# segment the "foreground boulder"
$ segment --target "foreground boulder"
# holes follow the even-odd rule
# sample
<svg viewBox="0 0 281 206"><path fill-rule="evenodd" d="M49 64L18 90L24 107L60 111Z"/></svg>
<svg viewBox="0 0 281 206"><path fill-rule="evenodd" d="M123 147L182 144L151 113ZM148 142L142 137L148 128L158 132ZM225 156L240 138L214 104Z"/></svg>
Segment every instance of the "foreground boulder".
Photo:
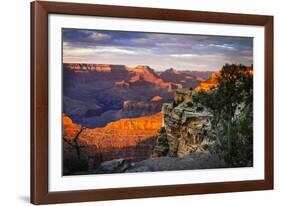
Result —
<svg viewBox="0 0 281 206"><path fill-rule="evenodd" d="M205 152L199 152L186 155L183 156L179 158L180 157L171 157L167 156L163 157L152 158L138 162L133 165L124 172L140 172L167 171L184 170L201 169L205 169L222 168L226 167L226 166L225 162L216 155L212 154L207 151L203 151Z"/></svg>
<svg viewBox="0 0 281 206"><path fill-rule="evenodd" d="M92 171L92 173L129 173L144 172L167 171L183 170L202 169L224 168L226 166L225 162L216 155L212 154L207 151L202 152L198 152L182 156L183 157L168 157L170 156L152 158L145 160L139 162L131 163L127 160L123 159L118 159L102 163L97 171Z"/></svg>
<svg viewBox="0 0 281 206"><path fill-rule="evenodd" d="M103 173L121 173L128 169L130 165L129 162L124 159L115 159L113 160L104 162L99 166L98 171L98 172Z"/></svg>

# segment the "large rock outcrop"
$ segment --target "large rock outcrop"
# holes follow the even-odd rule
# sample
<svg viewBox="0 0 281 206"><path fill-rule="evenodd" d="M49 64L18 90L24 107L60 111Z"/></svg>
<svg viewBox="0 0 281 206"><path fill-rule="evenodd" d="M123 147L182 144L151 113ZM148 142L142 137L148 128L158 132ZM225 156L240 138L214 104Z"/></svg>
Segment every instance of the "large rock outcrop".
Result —
<svg viewBox="0 0 281 206"><path fill-rule="evenodd" d="M163 104L162 110L163 116L163 127L159 130L157 139L155 147L153 152L152 157L167 156L177 157L181 157L188 154L196 152L201 152L207 150L210 145L214 143L214 137L211 125L212 114L207 111L203 106L199 105L195 105L192 100L193 90L182 89L176 91L174 95L174 99L173 103L167 103Z"/></svg>

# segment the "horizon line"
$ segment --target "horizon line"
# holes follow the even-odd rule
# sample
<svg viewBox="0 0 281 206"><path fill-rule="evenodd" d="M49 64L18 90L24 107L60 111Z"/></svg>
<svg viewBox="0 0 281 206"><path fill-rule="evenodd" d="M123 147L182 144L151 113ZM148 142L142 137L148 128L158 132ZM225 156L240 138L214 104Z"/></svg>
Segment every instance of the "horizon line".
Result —
<svg viewBox="0 0 281 206"><path fill-rule="evenodd" d="M134 68L138 66L146 66L151 68L152 69L156 71L165 71L171 69L175 69L177 71L187 71L204 72L215 72L219 70L223 67L223 65L219 68L215 70L207 69L208 70L203 70L197 69L199 70L189 69L180 69L173 67L168 67L164 69L156 69L153 67L149 65L142 64L138 64L133 66L130 66L126 64L117 64L105 63L101 63L85 62L62 62L62 64L85 64L102 65L107 65L122 66L126 66L132 68ZM244 65L247 67L249 66ZM226 64L225 62L224 66Z"/></svg>

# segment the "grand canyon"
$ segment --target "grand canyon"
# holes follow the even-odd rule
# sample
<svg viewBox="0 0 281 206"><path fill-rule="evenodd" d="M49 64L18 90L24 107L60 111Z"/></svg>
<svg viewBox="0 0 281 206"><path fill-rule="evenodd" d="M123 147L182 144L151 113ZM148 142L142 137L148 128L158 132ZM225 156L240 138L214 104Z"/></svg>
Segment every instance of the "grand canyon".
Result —
<svg viewBox="0 0 281 206"><path fill-rule="evenodd" d="M61 139L63 151L63 175L109 174L114 173L141 172L242 167L253 167L253 41L253 37L223 36L171 33L159 33L149 32L62 28L62 76L63 92L62 96L63 108L62 116L63 132Z"/></svg>
<svg viewBox="0 0 281 206"><path fill-rule="evenodd" d="M63 88L63 150L64 175L109 173L132 172L139 172L188 169L197 169L227 167L226 163L216 155L210 153L210 148L217 144L214 129L212 125L213 113L201 104L193 101L193 95L214 90L219 84L218 79L223 75L221 69L216 72L181 71L171 68L162 72L156 71L148 66L127 67L123 65L89 64L71 64L63 64L64 83ZM252 76L253 67L244 67L244 72L248 76Z"/></svg>
<svg viewBox="0 0 281 206"><path fill-rule="evenodd" d="M157 72L148 66L137 66L132 68L124 65L88 64L76 64L72 63L63 65L63 73L64 77L63 90L63 97L64 155L65 173L71 173L77 170L70 165L78 159L88 160L90 158L96 159L97 165L105 161L122 158L132 161L141 161L150 157L156 142L157 134L163 123L163 115L161 111L163 103L172 101L174 93L177 89L187 88L190 89L198 87L201 83L209 79L212 73L209 71L197 72L199 71L177 71L176 69L170 68L162 72ZM77 149L79 152L79 157L77 157ZM81 168L78 168L78 174Z"/></svg>

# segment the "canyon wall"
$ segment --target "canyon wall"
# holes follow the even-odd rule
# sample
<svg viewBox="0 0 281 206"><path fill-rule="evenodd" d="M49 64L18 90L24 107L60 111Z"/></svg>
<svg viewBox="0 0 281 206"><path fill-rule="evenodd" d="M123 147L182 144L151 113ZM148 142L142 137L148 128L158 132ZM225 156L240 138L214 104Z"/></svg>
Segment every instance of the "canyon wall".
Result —
<svg viewBox="0 0 281 206"><path fill-rule="evenodd" d="M92 129L83 127L81 125L73 123L70 117L63 115L64 134L63 139L64 159L64 163L66 163L66 168L78 159L88 161L89 158L93 160L98 164L104 161L121 158L132 161L140 161L149 158L155 143L157 131L161 128L162 120L162 113L156 113L158 114L137 118L128 118L109 123L104 127ZM77 146L79 151L80 158L77 152Z"/></svg>
<svg viewBox="0 0 281 206"><path fill-rule="evenodd" d="M209 79L200 82L200 83L195 89L196 92L204 91L208 91L213 89L217 87L219 82L218 81L218 80L221 76L221 70L223 69L218 70L218 71L211 74ZM249 66L247 66L244 71L247 75L252 76L253 74L253 65Z"/></svg>

